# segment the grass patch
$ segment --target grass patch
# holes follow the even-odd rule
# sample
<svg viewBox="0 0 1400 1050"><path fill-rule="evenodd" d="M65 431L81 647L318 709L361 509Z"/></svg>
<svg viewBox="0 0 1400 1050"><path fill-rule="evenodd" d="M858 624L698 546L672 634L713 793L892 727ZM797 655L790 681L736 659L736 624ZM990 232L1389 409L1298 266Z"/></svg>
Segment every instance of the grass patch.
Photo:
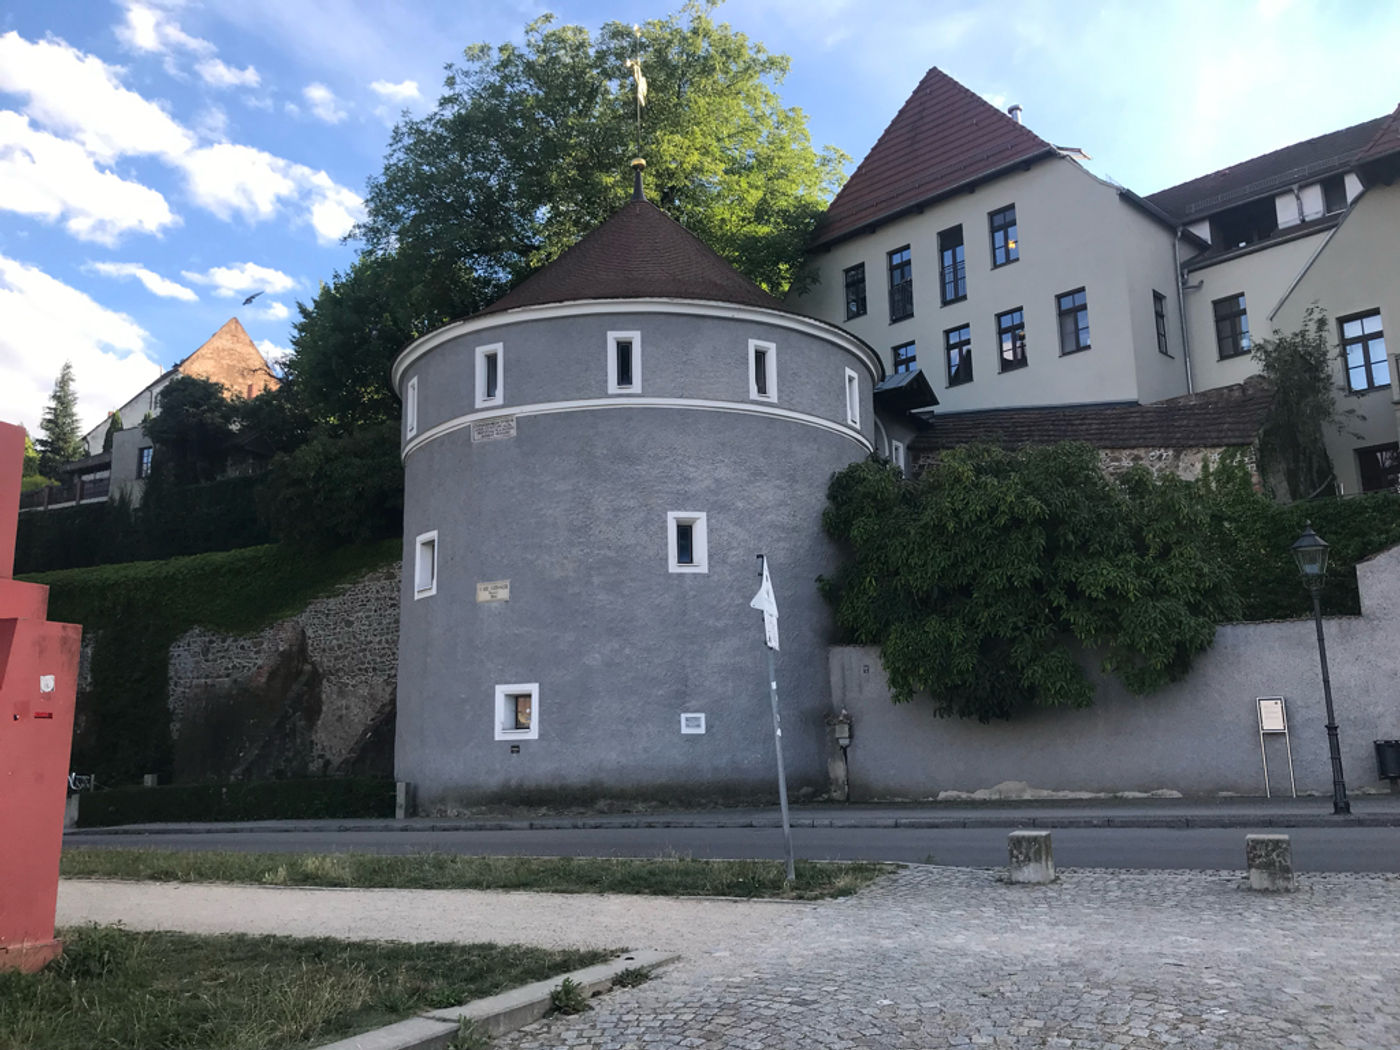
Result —
<svg viewBox="0 0 1400 1050"><path fill-rule="evenodd" d="M61 873L66 878L111 878L179 882L228 882L270 885L375 888L516 890L568 893L604 893L670 896L720 896L750 898L815 899L848 896L897 866L883 863L797 861L795 885L785 886L782 862L754 860L705 860L677 857L655 859L484 857L432 853L401 856L345 853L329 854L297 854L214 852L68 847L63 851Z"/></svg>
<svg viewBox="0 0 1400 1050"><path fill-rule="evenodd" d="M59 931L69 941L64 955L39 974L0 973L0 1050L168 1050L197 1047L207 1050L262 1050L316 1045L398 1020L422 1010L448 1007L609 959L611 951L564 951L489 944L413 944L237 935L209 936L90 926Z"/></svg>

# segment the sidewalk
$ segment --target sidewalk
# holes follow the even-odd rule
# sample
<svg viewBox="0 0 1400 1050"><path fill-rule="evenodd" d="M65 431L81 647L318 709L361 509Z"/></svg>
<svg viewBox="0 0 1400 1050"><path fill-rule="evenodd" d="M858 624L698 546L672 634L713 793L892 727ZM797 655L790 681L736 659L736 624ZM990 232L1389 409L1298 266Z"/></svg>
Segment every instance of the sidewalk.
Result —
<svg viewBox="0 0 1400 1050"><path fill-rule="evenodd" d="M1350 816L1333 815L1331 798L1106 799L975 802L852 804L828 803L796 805L791 808L792 827L835 828L890 827L923 828L1205 828L1400 827L1400 793L1352 796ZM215 823L134 824L108 828L75 828L64 833L67 840L136 832L154 835L253 832L545 830L611 828L736 828L781 826L777 805L771 807L574 815L540 814L483 815L466 818L338 819Z"/></svg>

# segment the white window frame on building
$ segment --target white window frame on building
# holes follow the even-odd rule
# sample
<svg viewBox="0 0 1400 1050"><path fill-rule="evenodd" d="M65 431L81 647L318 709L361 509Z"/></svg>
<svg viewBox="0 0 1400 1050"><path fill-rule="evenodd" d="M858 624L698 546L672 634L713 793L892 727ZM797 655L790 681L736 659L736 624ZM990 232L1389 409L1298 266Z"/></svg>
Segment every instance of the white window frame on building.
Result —
<svg viewBox="0 0 1400 1050"><path fill-rule="evenodd" d="M667 535L668 565L670 573L692 573L703 574L708 572L707 516L704 512L684 511L667 512ZM680 560L686 553L684 540L689 537L689 561Z"/></svg>
<svg viewBox="0 0 1400 1050"><path fill-rule="evenodd" d="M438 551L437 547L438 533L436 529L417 536L415 540L414 557L414 599L419 600L436 594L438 573Z"/></svg>
<svg viewBox="0 0 1400 1050"><path fill-rule="evenodd" d="M906 461L906 452L904 444L894 439L891 443L891 462L895 466L903 473L907 472Z"/></svg>
<svg viewBox="0 0 1400 1050"><path fill-rule="evenodd" d="M845 368L844 392L847 424L858 429L860 425L860 395L859 376L853 369Z"/></svg>
<svg viewBox="0 0 1400 1050"><path fill-rule="evenodd" d="M607 339L608 394L633 394L641 392L641 343L639 331L608 331ZM627 350L625 359L619 350L625 346Z"/></svg>
<svg viewBox="0 0 1400 1050"><path fill-rule="evenodd" d="M776 385L776 346L773 342L752 339L748 341L749 353L749 399L773 402L777 402Z"/></svg>
<svg viewBox="0 0 1400 1050"><path fill-rule="evenodd" d="M497 684L494 691L494 719L495 741L537 740L539 736L539 683ZM521 700L528 697L528 725L522 728L520 724Z"/></svg>
<svg viewBox="0 0 1400 1050"><path fill-rule="evenodd" d="M409 380L405 394L405 434L407 438L412 438L417 434L418 426L418 381L416 376Z"/></svg>
<svg viewBox="0 0 1400 1050"><path fill-rule="evenodd" d="M503 404L503 344L498 343L475 347L475 407L480 408L497 406ZM492 378L490 361L494 358L494 391L488 394L488 379Z"/></svg>

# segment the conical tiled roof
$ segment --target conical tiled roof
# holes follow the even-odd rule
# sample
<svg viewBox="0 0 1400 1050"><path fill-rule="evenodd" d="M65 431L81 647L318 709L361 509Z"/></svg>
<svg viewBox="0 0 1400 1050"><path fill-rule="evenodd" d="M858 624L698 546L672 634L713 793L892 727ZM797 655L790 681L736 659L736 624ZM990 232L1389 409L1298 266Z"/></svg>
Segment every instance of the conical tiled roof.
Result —
<svg viewBox="0 0 1400 1050"><path fill-rule="evenodd" d="M564 253L523 281L498 301L481 311L482 315L521 307L580 300L646 298L670 298L717 301L774 309L784 309L777 300L740 273L705 244L649 201L634 198Z"/></svg>
<svg viewBox="0 0 1400 1050"><path fill-rule="evenodd" d="M828 208L814 235L813 248L845 238L869 224L894 218L898 214L1022 162L1054 153L1054 147L1014 119L935 67L931 68Z"/></svg>

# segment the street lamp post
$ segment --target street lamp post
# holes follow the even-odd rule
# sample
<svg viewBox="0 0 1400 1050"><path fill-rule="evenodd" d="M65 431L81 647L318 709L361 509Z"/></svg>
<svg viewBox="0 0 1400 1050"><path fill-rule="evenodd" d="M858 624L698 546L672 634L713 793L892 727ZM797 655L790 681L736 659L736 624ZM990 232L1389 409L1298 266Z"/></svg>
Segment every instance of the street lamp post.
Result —
<svg viewBox="0 0 1400 1050"><path fill-rule="evenodd" d="M1325 574L1328 557L1328 544L1315 534L1308 522L1300 538L1290 547L1304 581L1311 593L1327 719L1326 723L1332 772L1334 814L1345 815L1351 812L1344 779L1338 733L1332 698L1320 604L1320 593L1325 581Z"/></svg>

